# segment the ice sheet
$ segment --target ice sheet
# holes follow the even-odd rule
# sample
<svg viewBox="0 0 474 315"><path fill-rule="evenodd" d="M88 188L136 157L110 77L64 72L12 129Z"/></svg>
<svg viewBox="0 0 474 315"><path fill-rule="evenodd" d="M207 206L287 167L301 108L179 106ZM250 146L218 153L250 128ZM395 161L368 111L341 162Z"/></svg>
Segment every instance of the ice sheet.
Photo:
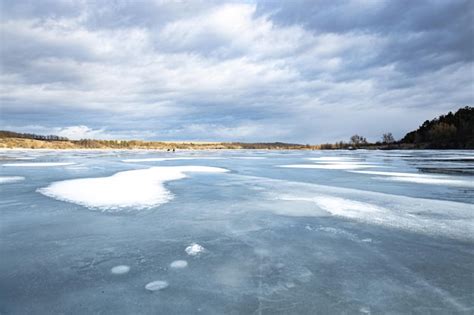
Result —
<svg viewBox="0 0 474 315"><path fill-rule="evenodd" d="M24 176L26 180L0 187L1 238L0 278L1 314L28 314L35 310L45 310L54 314L260 314L408 314L413 313L470 314L474 308L472 288L474 229L474 208L471 188L445 185L398 184L388 179L395 177L412 178L413 174L437 176L431 173L418 172L415 158L425 156L424 167L453 167L454 162L439 163L432 161L447 152L454 157L472 155L472 151L308 151L180 151L173 155L155 151L100 150L50 151L28 151L37 156L37 160L7 162L76 162L73 166L42 168L3 168L2 176ZM203 174L187 173L184 168L151 168L152 164L121 163L125 158L153 158L166 157L223 157L219 161L199 159L199 165L219 166L232 172ZM360 170L393 170L398 175L364 174L342 171L281 169L274 166L284 164L336 165L349 162L364 165L370 164L386 167ZM66 183L79 200L75 204L58 201L36 192L37 188L64 187ZM175 201L149 211L133 211L161 193L175 195ZM92 207L101 211L80 211L79 202L91 204L97 197L106 208ZM164 178L182 178L187 175L192 178L167 183ZM264 156L266 161L244 161L253 156ZM449 175L449 179L468 180L472 177ZM9 156L26 156L25 152L8 151ZM121 199L139 207L121 207ZM167 164L194 164L192 159ZM135 192L142 195L136 200L128 194ZM426 176L414 176L420 179L434 179Z"/></svg>

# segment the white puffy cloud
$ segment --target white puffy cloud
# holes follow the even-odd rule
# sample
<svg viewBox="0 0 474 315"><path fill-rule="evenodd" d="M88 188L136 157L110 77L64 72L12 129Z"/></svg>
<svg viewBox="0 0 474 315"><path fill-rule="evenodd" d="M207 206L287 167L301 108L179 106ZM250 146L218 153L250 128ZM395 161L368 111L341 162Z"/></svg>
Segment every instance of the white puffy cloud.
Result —
<svg viewBox="0 0 474 315"><path fill-rule="evenodd" d="M103 129L92 129L88 127L83 125L77 126L72 126L61 128L56 129L55 133L59 136L66 137L73 140L86 139L101 139L108 138Z"/></svg>

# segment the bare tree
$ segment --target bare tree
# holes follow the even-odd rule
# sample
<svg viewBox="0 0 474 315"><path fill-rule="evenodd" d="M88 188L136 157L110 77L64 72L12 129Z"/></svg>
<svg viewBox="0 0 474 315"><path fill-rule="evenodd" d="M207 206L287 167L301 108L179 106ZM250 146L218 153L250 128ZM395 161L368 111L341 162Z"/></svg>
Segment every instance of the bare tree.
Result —
<svg viewBox="0 0 474 315"><path fill-rule="evenodd" d="M385 144L390 144L394 142L395 142L394 138L391 132L387 132L389 133L384 133L382 137L382 142Z"/></svg>
<svg viewBox="0 0 474 315"><path fill-rule="evenodd" d="M353 135L350 139L351 145L352 143L355 147L356 146L360 144L367 144L367 141L365 137L357 135Z"/></svg>

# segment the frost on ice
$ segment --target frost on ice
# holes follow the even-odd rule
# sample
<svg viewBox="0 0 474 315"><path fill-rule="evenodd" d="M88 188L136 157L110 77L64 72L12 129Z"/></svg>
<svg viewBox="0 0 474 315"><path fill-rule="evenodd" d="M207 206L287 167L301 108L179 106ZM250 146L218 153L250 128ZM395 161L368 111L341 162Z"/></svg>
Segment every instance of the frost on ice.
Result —
<svg viewBox="0 0 474 315"><path fill-rule="evenodd" d="M187 247L186 247L185 251L188 255L193 256L197 256L206 251L204 247L196 243L194 243Z"/></svg>
<svg viewBox="0 0 474 315"><path fill-rule="evenodd" d="M173 261L170 265L171 268L175 269L179 269L186 268L188 265L187 261L183 260L175 260L177 261Z"/></svg>

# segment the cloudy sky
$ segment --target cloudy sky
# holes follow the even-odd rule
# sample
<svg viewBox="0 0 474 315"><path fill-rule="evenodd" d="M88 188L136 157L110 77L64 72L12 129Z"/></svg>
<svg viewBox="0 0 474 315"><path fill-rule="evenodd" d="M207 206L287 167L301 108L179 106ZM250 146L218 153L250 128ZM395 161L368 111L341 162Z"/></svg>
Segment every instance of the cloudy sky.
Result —
<svg viewBox="0 0 474 315"><path fill-rule="evenodd" d="M420 125L423 121L474 103L474 1L372 0L337 1L333 0L249 1L169 1L165 0L105 1L1 0L1 65L0 102L1 129L67 136L73 138L100 138L184 140L281 141L304 143L330 142L348 138L355 132L377 141L383 132L391 131L397 138Z"/></svg>

